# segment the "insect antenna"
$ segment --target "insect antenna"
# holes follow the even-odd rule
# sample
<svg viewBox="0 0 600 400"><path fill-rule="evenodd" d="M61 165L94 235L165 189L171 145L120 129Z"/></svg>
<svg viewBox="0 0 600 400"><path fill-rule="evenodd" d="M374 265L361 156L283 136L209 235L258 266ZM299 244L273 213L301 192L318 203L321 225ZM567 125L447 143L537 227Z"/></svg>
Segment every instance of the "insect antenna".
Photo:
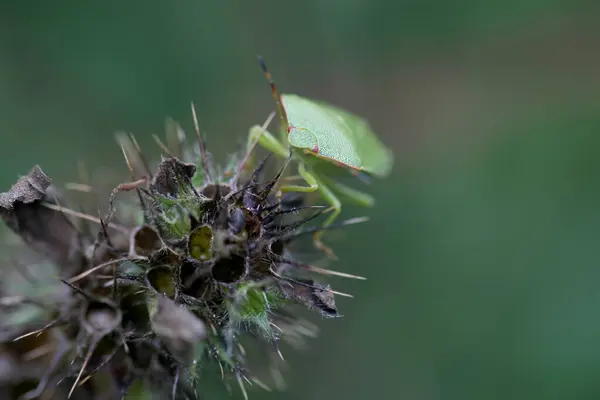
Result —
<svg viewBox="0 0 600 400"><path fill-rule="evenodd" d="M269 70L268 70L266 65L262 56L257 56L258 60L261 67L266 78L269 82L271 87L273 98L276 104L278 116L279 116L282 128L287 135L289 132L289 125L283 111L283 105L282 107L281 97L278 92L274 81Z"/></svg>

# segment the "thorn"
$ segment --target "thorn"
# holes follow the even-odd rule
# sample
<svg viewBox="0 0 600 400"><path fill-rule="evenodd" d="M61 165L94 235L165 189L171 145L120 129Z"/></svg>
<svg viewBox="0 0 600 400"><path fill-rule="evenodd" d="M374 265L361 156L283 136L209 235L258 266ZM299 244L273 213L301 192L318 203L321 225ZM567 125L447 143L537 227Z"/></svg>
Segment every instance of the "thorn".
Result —
<svg viewBox="0 0 600 400"><path fill-rule="evenodd" d="M281 239L285 241L290 241L296 239L301 236L327 230L336 229L351 225L362 223L369 221L369 217L357 217L344 221L331 224L327 226L321 226L313 227L300 231L294 231L288 234L284 234Z"/></svg>
<svg viewBox="0 0 600 400"><path fill-rule="evenodd" d="M223 365L222 367L221 360L218 360L218 362L221 374L222 380L224 380L225 379Z"/></svg>
<svg viewBox="0 0 600 400"><path fill-rule="evenodd" d="M363 280L367 280L367 278L365 277L350 274L336 271L317 267L315 266L308 266L307 264L306 269L310 271L320 273L325 275L329 275L343 277L351 279Z"/></svg>
<svg viewBox="0 0 600 400"><path fill-rule="evenodd" d="M284 258L285 257L280 257L280 262L296 267L304 269L313 272L319 273L325 275L329 275L343 277L353 279L361 280L365 280L368 278L364 277L331 270L322 268L292 260Z"/></svg>
<svg viewBox="0 0 600 400"><path fill-rule="evenodd" d="M66 283L70 285L82 279L98 270L116 263L127 261L134 261L147 260L147 258L139 256L134 257L125 257L116 259L100 264L89 269L69 279L70 280Z"/></svg>
<svg viewBox="0 0 600 400"><path fill-rule="evenodd" d="M184 155L184 147L186 136L185 138L185 133L181 127L178 122L177 122L171 118L167 118L165 122L166 134L165 138L166 138L167 145L171 150L171 152L175 152L175 157L179 159L183 159ZM171 127L175 127L175 137L173 137L172 132L168 130L169 120L172 124Z"/></svg>
<svg viewBox="0 0 600 400"><path fill-rule="evenodd" d="M75 389L78 385L80 379L87 365L90 360L97 343L98 343L98 340L94 340L90 346L90 347L86 356L84 362L80 371L68 395L67 399L70 399Z"/></svg>
<svg viewBox="0 0 600 400"><path fill-rule="evenodd" d="M93 296L88 293L82 289L77 287L73 285L67 281L63 279L58 279L62 282L77 292L85 297L89 300L94 300Z"/></svg>
<svg viewBox="0 0 600 400"><path fill-rule="evenodd" d="M242 344L238 342L237 345L239 350L243 357L244 356L245 358L246 354L246 351Z"/></svg>
<svg viewBox="0 0 600 400"><path fill-rule="evenodd" d="M146 171L147 176L151 179L152 179L152 172L149 167L149 165L137 141L132 133L127 134L129 135L131 141L135 148L135 149L139 156L143 166Z"/></svg>
<svg viewBox="0 0 600 400"><path fill-rule="evenodd" d="M55 320L45 325L43 328L36 330L30 332L17 337L17 338L13 339L13 342L15 342L25 338L31 336L45 332L47 330L59 325L60 322L57 320Z"/></svg>
<svg viewBox="0 0 600 400"><path fill-rule="evenodd" d="M136 193L138 197L138 199L140 203L140 207L142 210L144 216L146 215L147 209L144 199L141 192L139 188L136 188Z"/></svg>
<svg viewBox="0 0 600 400"><path fill-rule="evenodd" d="M328 209L323 208L308 217L296 222L284 226L280 226L278 231L268 232L268 235L273 236L280 236L285 237L288 233L293 232L298 228L303 225L311 221L325 213Z"/></svg>
<svg viewBox="0 0 600 400"><path fill-rule="evenodd" d="M245 388L243 381L240 376L241 375L238 371L238 373L236 373L236 377L241 390L245 400L248 400L248 395Z"/></svg>
<svg viewBox="0 0 600 400"><path fill-rule="evenodd" d="M115 263L112 264L113 266L112 270L113 274L113 278L112 297L113 301L116 301L118 292L117 270L116 265Z"/></svg>
<svg viewBox="0 0 600 400"><path fill-rule="evenodd" d="M278 343L275 344L277 353L282 361L286 361L285 360L281 351L279 347Z"/></svg>
<svg viewBox="0 0 600 400"><path fill-rule="evenodd" d="M200 131L196 113L195 106L193 102L191 102L191 107L193 118L194 125L195 129L200 150L201 160L203 173L206 181L208 181L204 183L212 183L212 178L209 169L208 162L206 154L206 145Z"/></svg>
<svg viewBox="0 0 600 400"><path fill-rule="evenodd" d="M232 180L233 185L236 186L241 174L245 167L251 155L261 139L260 135L253 143L247 151L236 172ZM276 114L275 112L271 112L263 124L261 128L261 135L268 127L272 121L272 120Z"/></svg>
<svg viewBox="0 0 600 400"><path fill-rule="evenodd" d="M361 223L368 222L370 218L365 216L366 217L357 217L349 219L340 223L340 226L345 226L357 224Z"/></svg>
<svg viewBox="0 0 600 400"><path fill-rule="evenodd" d="M251 177L240 190L230 192L229 194L225 196L223 200L228 200L232 198L237 195L244 194L248 191L250 187L257 184L258 177L265 167L267 162L273 153L269 153L254 171Z"/></svg>
<svg viewBox="0 0 600 400"><path fill-rule="evenodd" d="M279 216L292 213L293 214L308 209L325 209L327 206L314 206L316 205L308 206L303 206L282 210L276 210L276 207L280 205L278 204L268 208L271 209L268 214L263 217L263 224L267 224Z"/></svg>
<svg viewBox="0 0 600 400"><path fill-rule="evenodd" d="M109 354L97 367L84 378L80 381L80 386L84 384L90 379L99 371L105 366L108 364L111 359L115 356L118 351L118 348L117 348Z"/></svg>
<svg viewBox="0 0 600 400"><path fill-rule="evenodd" d="M110 238L110 236L107 231L106 226L103 219L101 218L100 217L100 221L102 232L103 235L106 240L107 245L112 248L113 247L114 247Z"/></svg>
<svg viewBox="0 0 600 400"><path fill-rule="evenodd" d="M273 188L279 181L283 173L289 164L292 158L292 154L291 149L288 157L285 161L279 172L276 175L272 181L268 183L265 187L261 192L260 197L260 202L262 203L268 196L271 192Z"/></svg>
<svg viewBox="0 0 600 400"><path fill-rule="evenodd" d="M172 389L172 400L176 400L176 396L177 386L179 380L180 372L180 367L178 367L177 366Z"/></svg>
<svg viewBox="0 0 600 400"><path fill-rule="evenodd" d="M283 333L283 329L281 328L273 322L270 322L270 324L282 333Z"/></svg>
<svg viewBox="0 0 600 400"><path fill-rule="evenodd" d="M121 142L121 149L130 173L132 181L136 181L135 173L130 161L127 155L124 145ZM139 201L140 201L140 205L144 213L146 209L144 201L140 191L139 188L135 188ZM131 136L132 140L135 140L132 134ZM139 151L138 150L138 155L140 155ZM143 167L146 168L146 166ZM137 152L137 147L136 150Z"/></svg>
<svg viewBox="0 0 600 400"><path fill-rule="evenodd" d="M264 383L257 378L253 377L252 379L254 383L255 383L264 390L269 391L267 392L272 392L272 389Z"/></svg>
<svg viewBox="0 0 600 400"><path fill-rule="evenodd" d="M153 134L152 136L155 141L161 149L166 154L170 157L175 158L171 153L168 148L160 139L156 134Z"/></svg>
<svg viewBox="0 0 600 400"><path fill-rule="evenodd" d="M131 177L134 182L135 179L135 173L128 157L124 146L121 142L120 146L127 166L130 172Z"/></svg>
<svg viewBox="0 0 600 400"><path fill-rule="evenodd" d="M120 338L122 342L124 351L128 354L130 353L129 347L127 343L123 334L120 334Z"/></svg>
<svg viewBox="0 0 600 400"><path fill-rule="evenodd" d="M104 232L98 232L94 241L93 245L93 249L92 253L91 260L95 260L96 258L96 251L99 249L103 233ZM99 216L101 215L101 212L99 207L98 206L97 212ZM100 216L98 219L102 225L104 222ZM112 206L111 199L110 197L109 200L109 206Z"/></svg>
<svg viewBox="0 0 600 400"><path fill-rule="evenodd" d="M85 193L91 193L98 194L95 188L90 185L82 183L70 182L65 184L65 188L68 190L77 191Z"/></svg>
<svg viewBox="0 0 600 400"><path fill-rule="evenodd" d="M295 284L317 290L323 291L344 297L350 298L354 298L354 296L348 293L340 292L324 287L319 287L299 281L288 277L284 277L274 271L270 268L271 273L279 279ZM361 278L360 276L356 278Z"/></svg>
<svg viewBox="0 0 600 400"><path fill-rule="evenodd" d="M73 210L60 206L50 203L44 202L40 203L45 207L62 213L68 215L72 216L99 224L103 224L100 218L87 214ZM110 223L106 225L107 227L118 231L122 233L129 233L129 229L123 226L114 223Z"/></svg>

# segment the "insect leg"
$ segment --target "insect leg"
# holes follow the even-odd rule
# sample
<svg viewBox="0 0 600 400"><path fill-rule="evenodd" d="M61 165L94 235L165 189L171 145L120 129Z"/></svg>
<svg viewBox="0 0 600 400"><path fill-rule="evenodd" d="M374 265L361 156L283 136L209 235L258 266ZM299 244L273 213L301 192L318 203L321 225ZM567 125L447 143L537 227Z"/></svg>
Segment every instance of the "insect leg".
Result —
<svg viewBox="0 0 600 400"><path fill-rule="evenodd" d="M341 211L341 203L333 191L306 169L305 163L301 162L298 165L298 172L300 176L309 186L291 185L285 185L281 187L281 192L310 192L319 191L326 202L330 205L329 209L330 213L323 226L325 227L333 223ZM321 240L324 231L317 231L314 236L314 243L316 248L326 253L329 258L336 258L332 250L323 244Z"/></svg>
<svg viewBox="0 0 600 400"><path fill-rule="evenodd" d="M281 185L281 192L313 192L319 190L319 184L314 176L310 172L306 170L305 164L301 160L298 165L298 172L300 176L309 186L293 185Z"/></svg>
<svg viewBox="0 0 600 400"><path fill-rule="evenodd" d="M321 180L327 183L328 186L335 192L340 195L341 195L360 207L372 207L375 203L375 199L370 195L366 193L350 187L339 182L337 182L325 177L321 177Z"/></svg>
<svg viewBox="0 0 600 400"><path fill-rule="evenodd" d="M341 202L332 189L331 189L320 180L318 188L323 198L330 206L330 213L321 228L325 228L332 224L336 220L340 213L342 208L341 206ZM326 253L328 257L333 259L337 258L332 250L323 243L322 240L325 230L316 231L313 237L315 247L320 250Z"/></svg>

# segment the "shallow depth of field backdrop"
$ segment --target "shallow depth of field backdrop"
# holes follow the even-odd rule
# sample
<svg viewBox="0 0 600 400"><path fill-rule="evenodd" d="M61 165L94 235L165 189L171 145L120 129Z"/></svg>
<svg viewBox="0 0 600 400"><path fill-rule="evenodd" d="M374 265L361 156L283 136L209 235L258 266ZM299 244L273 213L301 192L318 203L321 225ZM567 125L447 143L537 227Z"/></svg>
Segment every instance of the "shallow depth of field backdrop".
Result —
<svg viewBox="0 0 600 400"><path fill-rule="evenodd" d="M190 100L196 101L200 122L216 157L222 157L244 138L251 124L261 123L275 106L254 55L263 54L281 90L323 99L364 115L396 153L394 175L369 187L380 203L368 212L373 221L329 237L341 260L330 267L370 277L366 282L335 280L338 289L355 293L355 300L338 299L342 320L320 322L322 334L305 353L287 352L289 391L283 394L251 390L251 399L596 399L600 397L600 67L600 3L592 1L528 0L425 0L188 1L166 2L148 0L95 2L4 2L0 7L0 185L3 191L37 162L57 181L77 180L76 162L83 158L99 180L105 171L127 172L112 134L119 129L133 132L151 155L159 154L149 135L163 132L164 117L171 115L191 131ZM366 211L347 206L344 217L362 215Z"/></svg>

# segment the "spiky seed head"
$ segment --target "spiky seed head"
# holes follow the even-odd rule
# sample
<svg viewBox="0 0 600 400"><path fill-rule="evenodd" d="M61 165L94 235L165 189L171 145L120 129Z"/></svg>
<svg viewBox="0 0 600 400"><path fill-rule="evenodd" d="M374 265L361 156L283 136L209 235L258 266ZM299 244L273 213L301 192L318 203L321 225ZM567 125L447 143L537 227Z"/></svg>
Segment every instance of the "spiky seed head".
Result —
<svg viewBox="0 0 600 400"><path fill-rule="evenodd" d="M38 377L41 384L27 396L36 396L44 392L52 379L65 376L75 378L75 384L59 389L59 397L86 395L79 386L89 386L97 374L108 376L112 386L105 389L121 396L137 384L167 393L190 397L202 368L216 368L239 382L254 379L240 340L248 336L268 345L271 352L281 359L278 344L283 340L298 346L308 337L316 336L316 327L298 316L289 305L301 304L326 317L339 317L332 288L307 277L307 273L334 273L296 261L292 242L313 228L302 228L322 214L323 208L311 213L302 197L276 196L276 188L285 168L269 177L266 160L252 169L249 154L231 157L229 167L221 169L211 163L212 157L206 150L193 110L197 135L201 142L195 153L186 141L183 129L173 120L167 121L167 141L158 143L166 154L153 172L132 135L117 136L131 174L131 182L118 185L109 197L107 214L99 217L68 208L66 202L50 195L51 181L38 166L0 197L0 212L9 227L32 248L51 260L59 269L68 294L47 302L49 310L33 329L60 334L65 344L47 347L59 360ZM132 225L138 218L120 219L116 209L124 204L117 197L124 191L134 192L139 203L132 209L143 217L139 223ZM60 359L74 348L76 356L65 370ZM14 336L36 337L26 333L32 325L19 327ZM83 229L71 222L73 216L93 225ZM147 177L141 179L136 175L140 170Z"/></svg>

